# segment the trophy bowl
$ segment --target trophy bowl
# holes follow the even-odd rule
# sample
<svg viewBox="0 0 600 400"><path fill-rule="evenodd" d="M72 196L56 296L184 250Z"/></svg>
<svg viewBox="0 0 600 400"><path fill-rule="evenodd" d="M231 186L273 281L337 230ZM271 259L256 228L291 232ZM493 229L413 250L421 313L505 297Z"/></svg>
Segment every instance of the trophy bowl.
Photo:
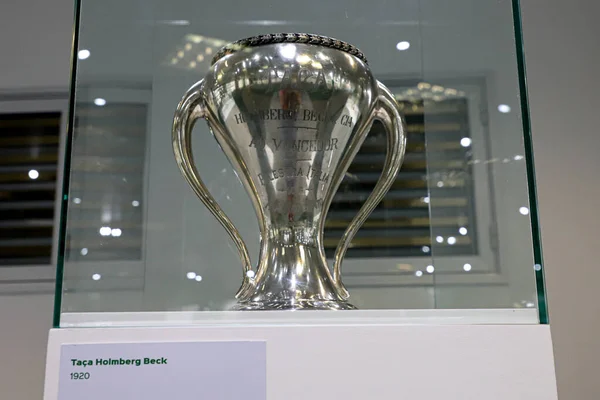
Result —
<svg viewBox="0 0 600 400"><path fill-rule="evenodd" d="M342 260L352 238L392 185L402 164L406 143L404 127L398 105L388 89L373 77L363 54L355 47L339 40L312 34L283 33L263 35L237 41L226 46L217 53L206 76L190 88L178 105L174 118L172 134L175 157L182 174L199 198L225 229L236 245L242 260L243 275L234 310L339 310L354 309L341 278ZM206 120L212 133L235 170L251 199L258 219L261 239L258 264L255 269L251 264L247 248L238 231L206 188L195 165L191 148L192 129L199 117ZM345 231L335 252L333 269L328 266L323 245L324 224L328 209L347 170L375 120L380 120L387 132L387 153L382 174L372 192Z"/></svg>

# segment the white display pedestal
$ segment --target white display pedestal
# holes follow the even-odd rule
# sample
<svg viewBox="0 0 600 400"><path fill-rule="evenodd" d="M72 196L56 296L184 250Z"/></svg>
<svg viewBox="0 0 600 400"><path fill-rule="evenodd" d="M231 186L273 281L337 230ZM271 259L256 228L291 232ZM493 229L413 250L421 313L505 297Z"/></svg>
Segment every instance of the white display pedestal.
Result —
<svg viewBox="0 0 600 400"><path fill-rule="evenodd" d="M488 325L328 324L279 325L262 323L253 325L218 325L167 327L62 328L50 331L47 360L44 400L64 400L58 396L59 368L61 345L68 344L221 341L266 341L267 400L333 399L356 400L441 400L556 400L557 396L551 336L548 325ZM231 376L230 383L236 385L236 376Z"/></svg>

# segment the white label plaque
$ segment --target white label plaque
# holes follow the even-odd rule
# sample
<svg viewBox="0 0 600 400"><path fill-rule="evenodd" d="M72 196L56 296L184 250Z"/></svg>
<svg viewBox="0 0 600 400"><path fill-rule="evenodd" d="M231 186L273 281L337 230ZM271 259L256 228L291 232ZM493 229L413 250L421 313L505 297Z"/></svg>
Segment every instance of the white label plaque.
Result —
<svg viewBox="0 0 600 400"><path fill-rule="evenodd" d="M153 400L175 399L180 400L240 400L266 400L266 343L258 341L223 341L218 342L115 343L107 344L64 344L61 348L59 387L59 400L132 400L136 399Z"/></svg>

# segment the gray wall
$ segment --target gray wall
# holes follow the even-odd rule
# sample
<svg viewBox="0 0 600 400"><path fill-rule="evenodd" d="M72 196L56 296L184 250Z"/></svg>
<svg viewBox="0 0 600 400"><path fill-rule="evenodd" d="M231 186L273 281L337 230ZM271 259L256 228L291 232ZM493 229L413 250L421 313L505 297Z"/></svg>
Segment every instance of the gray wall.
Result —
<svg viewBox="0 0 600 400"><path fill-rule="evenodd" d="M25 1L9 0L0 2L0 94L21 91L44 89L54 89L67 90L69 79L69 63L72 32L73 0L29 0ZM48 330L52 325L53 295L49 293L37 294L23 295L0 295L0 398L9 400L38 400L42 398L45 366L45 354ZM0 285L0 293L5 292Z"/></svg>
<svg viewBox="0 0 600 400"><path fill-rule="evenodd" d="M595 0L548 1L524 0L523 8L534 141L548 290L551 325L554 340L560 400L581 400L594 399L600 397L600 382L597 371L597 364L600 354L598 339L600 332L600 304L597 298L597 283L600 278L598 263L598 228L600 221L598 209L600 190L598 174L600 170L600 141L597 108L600 84L596 76L600 59L598 16L600 12L600 4Z"/></svg>
<svg viewBox="0 0 600 400"><path fill-rule="evenodd" d="M599 313L594 299L595 279L600 277L600 270L595 268L594 241L598 219L594 205L599 190L595 182L595 167L600 161L597 157L600 141L595 134L595 111L591 105L600 89L592 77L598 62L597 29L593 19L600 9L593 1L574 0L569 2L524 0L523 8L537 171L553 334L555 343L560 399L585 400L595 398L600 394L600 385L593 372L600 351L595 339L600 331ZM67 88L68 82L71 16L71 0L29 0L25 2L4 2L0 9L0 18L3 33L0 37L0 92L21 89ZM33 400L41 397L45 341L52 314L52 299L50 295L25 295L21 296L0 296L0 353L4 356L0 362L0 386L8 399ZM569 114L565 115L563 108L568 108Z"/></svg>
<svg viewBox="0 0 600 400"><path fill-rule="evenodd" d="M0 48L1 52L0 71L0 93L14 89L26 90L43 88L47 89L59 88L63 90L68 87L70 46L72 36L73 0L28 0L24 1L12 0L5 0L0 3Z"/></svg>

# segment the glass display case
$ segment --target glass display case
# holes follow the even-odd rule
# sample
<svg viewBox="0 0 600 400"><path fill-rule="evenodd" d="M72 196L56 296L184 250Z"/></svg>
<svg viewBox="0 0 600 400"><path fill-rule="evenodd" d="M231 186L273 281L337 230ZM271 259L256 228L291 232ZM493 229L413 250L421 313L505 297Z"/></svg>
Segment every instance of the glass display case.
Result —
<svg viewBox="0 0 600 400"><path fill-rule="evenodd" d="M143 325L265 320L300 322L308 317L327 321L359 317L364 323L415 318L458 318L505 323L548 323L541 254L518 1L503 0L303 1L270 1L108 0L101 2L77 1L69 129L67 138L54 326ZM357 311L231 311L242 280L242 264L236 245L182 177L174 155L171 134L176 109L185 92L208 73L213 58L226 43L248 37L279 32L304 32L337 38L358 47L368 60L372 75L388 88L396 100L405 124L406 152L402 166L391 187L353 239L345 255L341 278ZM237 228L248 248L252 265L259 263L260 231L252 201L222 149L205 123L197 123L192 132L195 164L208 190ZM349 166L324 218L323 248L330 265L343 234L383 172L387 149L385 125L376 121Z"/></svg>

